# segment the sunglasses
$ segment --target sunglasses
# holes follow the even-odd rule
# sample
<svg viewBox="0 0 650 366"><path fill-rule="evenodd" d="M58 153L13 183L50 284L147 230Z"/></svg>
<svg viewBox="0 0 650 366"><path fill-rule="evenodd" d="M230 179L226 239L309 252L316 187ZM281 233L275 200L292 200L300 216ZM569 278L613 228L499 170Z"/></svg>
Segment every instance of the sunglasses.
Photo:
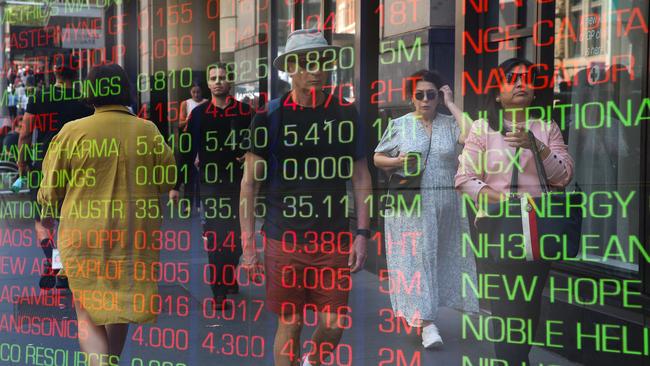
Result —
<svg viewBox="0 0 650 366"><path fill-rule="evenodd" d="M530 84L534 81L536 76L536 72L534 70L530 70L530 71L523 73L521 73L509 72L505 74L505 79L506 83L510 84L514 84L518 81L516 80L521 80L522 84Z"/></svg>
<svg viewBox="0 0 650 366"><path fill-rule="evenodd" d="M425 95L426 95L427 100L435 100L438 96L439 91L435 90L428 90L424 91L418 90L420 91L416 91L414 95L416 100L421 101L423 100Z"/></svg>

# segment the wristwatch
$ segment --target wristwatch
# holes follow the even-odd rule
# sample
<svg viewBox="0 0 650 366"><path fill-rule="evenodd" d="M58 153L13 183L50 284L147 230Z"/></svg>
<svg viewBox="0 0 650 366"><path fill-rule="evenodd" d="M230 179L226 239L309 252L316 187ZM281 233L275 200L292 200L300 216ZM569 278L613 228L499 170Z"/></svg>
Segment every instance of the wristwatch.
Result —
<svg viewBox="0 0 650 366"><path fill-rule="evenodd" d="M355 232L355 236L360 235L361 235L368 239L371 237L371 230L367 229L356 229Z"/></svg>

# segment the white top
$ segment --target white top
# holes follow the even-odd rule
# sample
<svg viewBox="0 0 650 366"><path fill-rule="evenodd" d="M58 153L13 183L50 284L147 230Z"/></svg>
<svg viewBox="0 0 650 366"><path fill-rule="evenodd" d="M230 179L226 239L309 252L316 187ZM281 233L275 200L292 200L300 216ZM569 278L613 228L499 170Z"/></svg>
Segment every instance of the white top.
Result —
<svg viewBox="0 0 650 366"><path fill-rule="evenodd" d="M186 100L187 112L188 117L194 108L200 104L201 104L207 100L205 99L204 98L201 102L197 102L195 101L191 98L190 98Z"/></svg>

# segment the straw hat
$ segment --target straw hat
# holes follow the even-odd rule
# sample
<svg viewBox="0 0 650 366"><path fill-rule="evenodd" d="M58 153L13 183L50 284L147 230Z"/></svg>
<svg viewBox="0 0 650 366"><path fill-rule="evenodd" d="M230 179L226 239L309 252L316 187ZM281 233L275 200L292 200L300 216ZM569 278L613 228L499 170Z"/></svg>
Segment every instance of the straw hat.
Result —
<svg viewBox="0 0 650 366"><path fill-rule="evenodd" d="M332 49L336 51L334 55L338 55L339 46L329 45L322 32L315 29L300 29L291 33L288 37L284 53L281 54L274 59L273 64L276 68L282 71L285 71L286 61L287 56L292 55L302 55L312 51L317 51L322 54L326 50Z"/></svg>

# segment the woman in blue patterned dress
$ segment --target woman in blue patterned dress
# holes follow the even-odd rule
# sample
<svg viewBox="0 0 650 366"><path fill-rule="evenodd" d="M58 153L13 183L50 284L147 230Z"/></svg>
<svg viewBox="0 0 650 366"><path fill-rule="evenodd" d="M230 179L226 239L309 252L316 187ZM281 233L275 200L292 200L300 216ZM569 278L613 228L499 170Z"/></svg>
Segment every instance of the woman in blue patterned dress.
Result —
<svg viewBox="0 0 650 366"><path fill-rule="evenodd" d="M405 175L404 167L418 164L411 153L420 153L419 162L422 176L421 187L421 211L414 213L397 209L398 204L385 208L385 242L391 292L391 302L395 316L405 317L410 326L422 327L422 344L426 349L443 344L435 322L440 306L450 307L466 311L477 311L477 302L475 298L461 296L462 274L466 273L474 278L475 274L474 258L462 256L461 247L462 233L467 224L461 218L459 197L454 189L454 177L457 170L457 158L471 123L454 103L452 91L435 71L421 70L411 76L412 83L409 92L414 111L392 121L375 150L374 163L388 174ZM447 107L453 116L438 113L438 108L441 104Z"/></svg>

